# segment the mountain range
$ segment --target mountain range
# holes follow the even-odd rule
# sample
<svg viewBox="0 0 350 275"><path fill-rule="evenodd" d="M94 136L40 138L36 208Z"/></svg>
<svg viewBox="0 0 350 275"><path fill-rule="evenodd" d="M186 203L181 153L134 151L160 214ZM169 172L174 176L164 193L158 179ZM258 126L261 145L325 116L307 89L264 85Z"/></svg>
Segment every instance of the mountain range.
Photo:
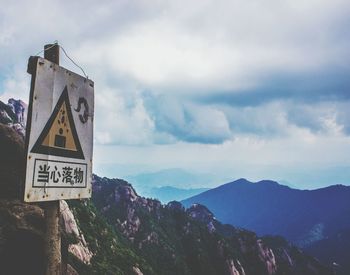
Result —
<svg viewBox="0 0 350 275"><path fill-rule="evenodd" d="M267 180L253 183L243 179L239 179L187 199L181 202L187 207L195 203L204 204L222 222L255 231L259 236L266 235L280 235L326 263L342 266L342 270L350 270L349 262L350 252L344 249L344 244L350 242L350 186L336 185L314 190L300 190L281 185L276 182Z"/></svg>
<svg viewBox="0 0 350 275"><path fill-rule="evenodd" d="M133 187L127 182L117 179L102 178L95 175L93 182L93 191L92 202L98 211L112 227L116 232L120 232L126 240L130 243L136 254L143 258L154 274L231 274L240 275L257 274L261 275L266 274L332 274L331 270L323 266L316 260L306 255L296 247L290 244L281 237L273 237L259 238L254 232L229 225L225 225L218 221L213 214L205 206L198 204L192 205L186 209L178 202L173 201L163 206L158 200L144 198L138 195ZM74 210L78 206L75 201L72 205ZM77 214L77 220L82 218ZM82 228L82 233L87 229Z"/></svg>

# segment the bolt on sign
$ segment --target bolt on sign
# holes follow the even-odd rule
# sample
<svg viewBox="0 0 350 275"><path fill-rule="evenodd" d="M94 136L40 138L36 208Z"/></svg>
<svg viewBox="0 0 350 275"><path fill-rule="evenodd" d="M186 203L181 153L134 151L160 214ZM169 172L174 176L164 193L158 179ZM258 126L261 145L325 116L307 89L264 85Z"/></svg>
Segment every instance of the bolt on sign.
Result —
<svg viewBox="0 0 350 275"><path fill-rule="evenodd" d="M92 165L93 132L94 96L94 82L47 60L39 57L31 57L28 66L28 72L32 74L26 145L27 149L27 158L24 200L29 202L87 198L91 197Z"/></svg>

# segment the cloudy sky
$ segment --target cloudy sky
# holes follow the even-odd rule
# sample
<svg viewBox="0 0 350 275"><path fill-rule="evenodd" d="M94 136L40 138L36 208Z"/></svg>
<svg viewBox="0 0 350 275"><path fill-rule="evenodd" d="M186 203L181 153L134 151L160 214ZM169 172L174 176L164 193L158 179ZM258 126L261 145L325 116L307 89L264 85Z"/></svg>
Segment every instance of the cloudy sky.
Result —
<svg viewBox="0 0 350 275"><path fill-rule="evenodd" d="M350 2L346 0L267 1L249 0L175 0L54 1L42 0L20 1L0 0L0 99L4 101L11 97L28 100L30 79L26 71L28 57L40 51L44 44L57 40L95 82L95 143L94 158L95 172L108 176L121 177L131 174L180 167L195 173L208 173L216 176L218 180L245 177L254 181L265 178L279 180L301 188L312 188L338 183L350 184ZM62 55L62 66L80 72Z"/></svg>

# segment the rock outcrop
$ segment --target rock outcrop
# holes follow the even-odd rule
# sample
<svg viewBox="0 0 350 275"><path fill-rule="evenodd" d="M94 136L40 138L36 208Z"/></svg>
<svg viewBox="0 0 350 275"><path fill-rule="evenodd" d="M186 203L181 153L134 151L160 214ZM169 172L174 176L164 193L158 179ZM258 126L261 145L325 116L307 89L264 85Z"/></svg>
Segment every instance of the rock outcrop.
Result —
<svg viewBox="0 0 350 275"><path fill-rule="evenodd" d="M28 107L27 104L20 100L16 100L12 98L10 99L9 99L7 104L6 104L1 101L0 102L0 123L8 126L12 128L24 139L25 135L26 122L27 112Z"/></svg>
<svg viewBox="0 0 350 275"><path fill-rule="evenodd" d="M0 199L0 268L1 266L0 274L11 274L18 275L22 274L31 275L36 275L45 274L45 265L46 261L44 251L44 236L45 232L44 211L39 205L24 203L18 200L13 200ZM61 225L62 236L72 235L76 238L75 243L68 243L68 251L74 255L82 262L89 265L93 254L89 249L83 235L82 235L73 215L65 201L61 201ZM68 265L69 274L74 274L74 268ZM62 255L67 254L62 250ZM68 263L64 262L65 266Z"/></svg>
<svg viewBox="0 0 350 275"><path fill-rule="evenodd" d="M43 238L45 230L44 221L44 213L40 206L23 203L17 200L10 200L0 199L0 274L18 274L37 275L44 274L45 272L44 238Z"/></svg>
<svg viewBox="0 0 350 275"><path fill-rule="evenodd" d="M275 256L271 248L270 248L260 239L258 239L256 243L257 243L258 253L260 259L265 263L267 271L269 275L272 275L277 273L277 266Z"/></svg>
<svg viewBox="0 0 350 275"><path fill-rule="evenodd" d="M131 185L124 181L123 184L116 184L122 180L114 179L110 180L106 178L101 178L94 175L93 180L93 193L98 194L106 194L107 196L103 196L102 200L97 199L95 202L97 206L101 207L102 213L108 213L117 209L120 211L120 216L113 221L114 225L127 237L132 241L139 230L141 225L140 218L136 212L136 209L141 208L148 212L160 217L160 210L162 206L160 202L156 200L148 199L138 196L136 192ZM144 241L151 239L151 237L147 236Z"/></svg>
<svg viewBox="0 0 350 275"><path fill-rule="evenodd" d="M60 202L61 223L61 227L64 231L64 233L71 236L75 239L75 243L68 244L68 251L74 255L82 262L89 265L93 254L88 247L86 242L84 236L78 226L74 216L68 205L66 201L62 200Z"/></svg>
<svg viewBox="0 0 350 275"><path fill-rule="evenodd" d="M206 224L207 228L210 233L215 232L216 228L215 227L216 218L214 216L204 205L198 204L193 204L191 207L186 210L186 212L191 218L199 221L205 224Z"/></svg>

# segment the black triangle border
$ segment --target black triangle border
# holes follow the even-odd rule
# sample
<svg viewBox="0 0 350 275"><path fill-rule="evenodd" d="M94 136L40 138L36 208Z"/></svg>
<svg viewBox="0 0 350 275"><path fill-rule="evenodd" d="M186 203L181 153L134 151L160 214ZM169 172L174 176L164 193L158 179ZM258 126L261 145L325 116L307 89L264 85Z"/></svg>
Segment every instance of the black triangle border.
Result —
<svg viewBox="0 0 350 275"><path fill-rule="evenodd" d="M85 159L80 142L78 137L73 118L69 99L67 86L66 85L50 117L40 135L36 142L31 150L32 153L37 153L47 155L51 155L63 157L81 159ZM67 108L67 116L71 127L71 131L77 150L77 151L66 150L61 148L53 147L46 146L42 144L45 138L49 132L56 117L61 107L65 101Z"/></svg>

